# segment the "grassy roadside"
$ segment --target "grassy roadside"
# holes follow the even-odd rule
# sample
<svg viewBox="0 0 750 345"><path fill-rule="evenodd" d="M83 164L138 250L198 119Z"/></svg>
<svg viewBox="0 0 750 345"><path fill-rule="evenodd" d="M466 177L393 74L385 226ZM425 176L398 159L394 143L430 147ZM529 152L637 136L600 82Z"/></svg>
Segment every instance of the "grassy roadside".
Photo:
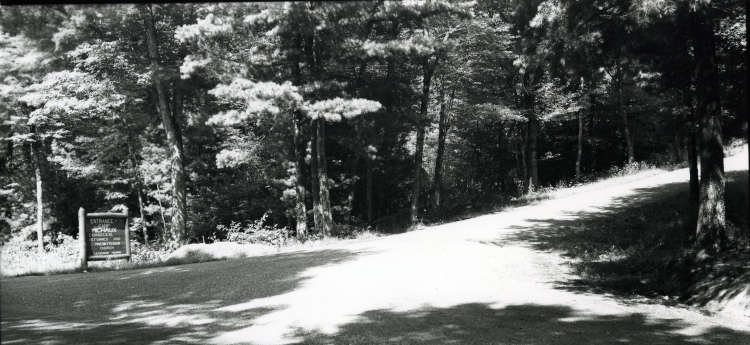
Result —
<svg viewBox="0 0 750 345"><path fill-rule="evenodd" d="M727 173L727 213L729 244L725 251L716 256L699 262L691 237L695 231L686 212L689 203L687 182L670 184L637 190L636 195L618 199L602 211L582 212L567 220L551 219L535 219L532 225L515 234L514 239L531 243L536 249L560 252L567 260L576 278L569 281L558 282L561 288L580 292L609 293L622 298L626 301L653 302L671 305L682 304L703 307L717 311L731 304L732 312L740 315L750 312L750 234L747 222L747 171L735 171Z"/></svg>
<svg viewBox="0 0 750 345"><path fill-rule="evenodd" d="M187 264L212 261L236 259L325 248L354 241L369 240L383 235L368 231L359 231L346 238L313 239L306 241L291 239L280 245L253 243L238 243L225 241L208 244L199 243L185 245L176 250L172 250L164 246L152 245L147 247L135 240L131 241L131 260L93 261L88 263L88 272L134 269ZM81 272L79 265L78 240L68 236L54 246L48 246L47 250L40 253L35 241L26 241L16 238L2 245L0 258L0 276L5 277L16 277L34 275L49 275Z"/></svg>

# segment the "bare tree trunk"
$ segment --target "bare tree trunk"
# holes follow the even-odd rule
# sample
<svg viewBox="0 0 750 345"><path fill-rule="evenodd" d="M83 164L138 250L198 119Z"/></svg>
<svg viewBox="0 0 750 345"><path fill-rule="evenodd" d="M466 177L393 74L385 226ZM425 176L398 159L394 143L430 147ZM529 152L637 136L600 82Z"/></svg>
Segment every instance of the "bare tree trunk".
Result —
<svg viewBox="0 0 750 345"><path fill-rule="evenodd" d="M132 148L131 142L131 138L128 138L128 149L129 157L133 171L133 175L136 181L135 186L136 191L139 205L139 213L141 221L141 229L143 233L144 238L144 242L147 246L149 242L147 228L144 213L144 209L142 193L142 180L140 174L138 170L138 166L136 158Z"/></svg>
<svg viewBox="0 0 750 345"><path fill-rule="evenodd" d="M440 108L438 127L438 140L434 174L433 189L433 199L434 209L436 210L440 209L441 205L442 179L442 168L445 149L445 145L448 129L448 119L447 108L445 100L445 80L441 85L439 94ZM451 90L451 99L454 97L455 89Z"/></svg>
<svg viewBox="0 0 750 345"><path fill-rule="evenodd" d="M166 243L168 235L169 230L167 228L166 219L165 221L164 212L164 208L162 203L160 199L156 198L157 202L159 205L159 210L160 216L162 223L162 228L163 230L161 234L161 241L162 243ZM162 193L158 183L156 185L157 191L160 195Z"/></svg>
<svg viewBox="0 0 750 345"><path fill-rule="evenodd" d="M583 125L584 127L583 116L580 110L577 114L578 125L577 148L577 153L575 165L575 179L578 180L581 178L581 166L583 146Z"/></svg>
<svg viewBox="0 0 750 345"><path fill-rule="evenodd" d="M313 128L312 138L310 143L312 156L311 159L311 178L312 186L313 216L315 231L319 234L323 234L323 217L320 199L319 177L317 141L317 130L315 126L318 126L314 120L312 124Z"/></svg>
<svg viewBox="0 0 750 345"><path fill-rule="evenodd" d="M355 197L356 197L357 183L352 183L348 188L346 204L349 210L346 213L346 218L349 224L353 224L354 217ZM355 155L351 163L351 167L350 173L353 180L356 176L358 181L360 176L358 173L359 164L362 157L358 155Z"/></svg>
<svg viewBox="0 0 750 345"><path fill-rule="evenodd" d="M716 253L725 248L727 239L726 229L725 198L725 184L723 160L723 149L720 118L720 87L715 50L714 26L711 5L707 3L700 3L692 14L693 18L693 40L696 63L696 98L697 104L696 111L700 128L701 147L700 154L701 159L700 176L700 200L696 230L696 239L699 246L710 254Z"/></svg>
<svg viewBox="0 0 750 345"><path fill-rule="evenodd" d="M306 191L303 178L304 160L304 156L300 146L301 144L301 132L299 114L293 114L293 125L294 129L293 146L293 153L295 161L295 168L296 204L295 208L296 214L296 236L301 239L307 237L307 212L305 203Z"/></svg>
<svg viewBox="0 0 750 345"><path fill-rule="evenodd" d="M424 58L422 63L423 75L423 83L420 110L417 121L417 130L416 145L414 163L414 176L415 180L413 185L410 220L412 224L416 224L419 220L419 198L421 190L421 177L423 157L424 139L428 105L430 89L430 84L433 70L429 63L429 58Z"/></svg>
<svg viewBox="0 0 750 345"><path fill-rule="evenodd" d="M529 174L528 192L533 192L538 186L538 173L537 150L537 142L539 121L538 120L533 112L533 104L532 107L532 111L528 125L528 151L529 149L528 158L529 162L528 166Z"/></svg>
<svg viewBox="0 0 750 345"><path fill-rule="evenodd" d="M305 157L306 153L302 138L302 114L296 113L292 116L293 128L293 153L295 161L296 197L296 203L295 207L296 217L296 234L298 238L302 239L307 236L307 213L306 196L307 192L304 179ZM301 59L299 55L295 55L291 65L294 82L298 87L302 85L301 69L300 65ZM297 49L302 50L303 48L301 35L296 35L296 41ZM315 159L315 155L313 155L313 160Z"/></svg>
<svg viewBox="0 0 750 345"><path fill-rule="evenodd" d="M623 83L624 73L622 65L618 65L617 76L617 94L618 110L620 113L623 124L623 133L626 145L627 155L627 163L629 164L635 162L634 155L634 150L628 122L628 117L624 102L623 91Z"/></svg>
<svg viewBox="0 0 750 345"><path fill-rule="evenodd" d="M590 98L591 110L589 114L588 133L586 137L586 142L589 149L588 166L589 171L594 171L596 167L596 163L595 161L596 157L596 153L595 148L593 142L593 138L595 134L595 128L596 112L597 110L595 100L595 96L592 94L589 95Z"/></svg>
<svg viewBox="0 0 750 345"><path fill-rule="evenodd" d="M142 189L139 184L137 188L137 195L139 206L139 214L141 221L141 226L144 239L144 244L148 245L149 243L148 231L147 229L144 211L144 207L142 193Z"/></svg>
<svg viewBox="0 0 750 345"><path fill-rule="evenodd" d="M14 144L12 140L6 140L6 151L4 156L0 160L0 173L5 175L10 176L12 169L12 164L14 153ZM0 221L3 221L2 217L10 219L13 218L13 212L11 207L5 207L3 214L0 214ZM6 203L8 199L6 195L0 198L0 203ZM12 131L8 134L8 138L14 136L14 133Z"/></svg>
<svg viewBox="0 0 750 345"><path fill-rule="evenodd" d="M520 154L521 154L522 174L522 191L519 192L523 194L526 189L526 185L528 181L528 162L527 158L528 140L528 124L526 124L525 128L522 128L523 136L521 143Z"/></svg>
<svg viewBox="0 0 750 345"><path fill-rule="evenodd" d="M44 251L44 240L43 236L44 228L44 212L43 189L43 163L46 158L43 152L43 142L35 126L33 129L35 136L35 141L32 145L32 150L34 157L34 166L36 186L36 206L37 228L37 238L39 249L40 251Z"/></svg>
<svg viewBox="0 0 750 345"><path fill-rule="evenodd" d="M316 230L324 236L329 236L335 231L334 227L331 208L329 187L327 175L327 163L325 151L325 119L320 118L313 120L314 138L312 143L313 153L313 170L312 179L316 181L313 183L314 193L313 199L314 207L314 219ZM311 74L315 80L319 79L323 72L320 63L320 48L316 44L315 34L313 33L305 36L302 42L305 55ZM309 7L313 8L316 6L313 2Z"/></svg>
<svg viewBox="0 0 750 345"><path fill-rule="evenodd" d="M373 176L372 157L366 157L366 203L367 223L372 225L373 219Z"/></svg>
<svg viewBox="0 0 750 345"><path fill-rule="evenodd" d="M746 130L746 142L749 146L748 151L748 160L749 164L748 175L748 179L750 182L750 94L748 93L750 89L750 63L750 50L746 48L745 51L745 108ZM750 18L750 0L745 0L745 28L746 32L745 43L750 42L750 20L747 19ZM745 210L750 209L750 183L748 183L748 187L746 200L747 204ZM750 237L750 212L746 214L748 218L747 221L748 226L747 233L748 237Z"/></svg>
<svg viewBox="0 0 750 345"><path fill-rule="evenodd" d="M318 175L320 194L320 204L322 219L321 223L323 236L329 236L335 232L332 216L330 197L329 186L327 174L327 164L325 150L325 121L323 118L315 119L317 133L316 140L318 164Z"/></svg>
<svg viewBox="0 0 750 345"><path fill-rule="evenodd" d="M697 217L699 206L699 202L700 188L698 170L698 162L697 151L696 134L695 112L691 102L689 103L690 111L687 123L688 127L687 136L687 145L689 172L689 192L690 208L688 220L691 228L695 228L697 225ZM690 237L694 236L691 232Z"/></svg>
<svg viewBox="0 0 750 345"><path fill-rule="evenodd" d="M172 192L172 201L174 210L171 221L170 241L173 246L180 246L186 242L186 200L185 177L183 161L183 149L181 143L181 139L178 135L178 129L173 117L169 111L166 91L162 78L163 71L159 59L153 15L150 5L143 5L142 12L144 19L144 26L149 57L151 65L153 83L157 93L158 103L158 108L166 134L170 152Z"/></svg>
<svg viewBox="0 0 750 345"><path fill-rule="evenodd" d="M688 109L686 120L687 130L684 132L687 137L687 147L688 169L690 176L690 191L689 195L690 203L690 210L688 213L689 228L696 229L698 218L698 208L700 204L700 177L698 174L698 144L697 139L698 131L698 127L695 110L693 103L693 94L687 94L686 101ZM694 235L692 230L688 237L693 240Z"/></svg>

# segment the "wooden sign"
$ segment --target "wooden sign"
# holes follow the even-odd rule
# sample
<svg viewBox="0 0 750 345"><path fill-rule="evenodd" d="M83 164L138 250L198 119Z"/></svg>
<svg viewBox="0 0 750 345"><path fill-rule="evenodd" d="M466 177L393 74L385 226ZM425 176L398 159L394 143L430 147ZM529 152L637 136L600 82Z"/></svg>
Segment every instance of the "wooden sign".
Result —
<svg viewBox="0 0 750 345"><path fill-rule="evenodd" d="M130 254L128 220L128 213L127 208L124 213L92 213L86 214L84 208L79 208L79 238L84 239L81 242L81 266L85 270L87 265L86 261L101 260L124 259L130 259Z"/></svg>

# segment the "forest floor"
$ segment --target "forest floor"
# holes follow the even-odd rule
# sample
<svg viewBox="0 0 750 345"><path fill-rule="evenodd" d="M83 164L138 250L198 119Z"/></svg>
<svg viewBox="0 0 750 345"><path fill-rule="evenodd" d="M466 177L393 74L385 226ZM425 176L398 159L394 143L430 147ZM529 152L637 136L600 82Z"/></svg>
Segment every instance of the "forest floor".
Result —
<svg viewBox="0 0 750 345"><path fill-rule="evenodd" d="M2 343L105 344L410 344L414 343L501 344L746 344L750 342L750 309L743 307L750 290L746 262L741 267L744 271L716 279L718 285L701 290L730 312L713 313L675 301L668 295L640 295L645 288L632 288L628 294L615 287L640 285L649 287L648 277L634 280L632 272L618 272L638 263L637 256L658 256L658 246L649 246L649 253L632 252L618 241L650 231L648 217L679 219L680 215L654 215L647 212L666 202L665 196L681 198L689 174L686 169L605 180L529 205L446 224L424 227L416 231L369 240L334 243L329 247L242 259L133 270L2 279L1 296ZM731 186L747 174L747 147L725 161ZM623 219L631 219L637 232L621 226ZM599 249L608 238L612 249L605 253Z"/></svg>

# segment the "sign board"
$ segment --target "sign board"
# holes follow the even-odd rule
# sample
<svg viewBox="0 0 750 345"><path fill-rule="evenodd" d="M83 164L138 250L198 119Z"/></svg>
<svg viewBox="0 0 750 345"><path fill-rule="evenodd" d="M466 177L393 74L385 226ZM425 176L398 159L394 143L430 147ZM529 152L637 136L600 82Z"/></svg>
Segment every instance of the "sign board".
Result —
<svg viewBox="0 0 750 345"><path fill-rule="evenodd" d="M123 259L130 259L130 254L128 220L128 214L126 209L124 213L86 213L82 207L79 211L79 238L84 239L81 246L81 265L85 269L86 265L85 261L100 260Z"/></svg>
<svg viewBox="0 0 750 345"><path fill-rule="evenodd" d="M90 260L100 258L106 258L112 256L118 256L129 255L128 238L127 219L118 214L116 218L110 215L95 215L89 214L86 218L87 252Z"/></svg>

